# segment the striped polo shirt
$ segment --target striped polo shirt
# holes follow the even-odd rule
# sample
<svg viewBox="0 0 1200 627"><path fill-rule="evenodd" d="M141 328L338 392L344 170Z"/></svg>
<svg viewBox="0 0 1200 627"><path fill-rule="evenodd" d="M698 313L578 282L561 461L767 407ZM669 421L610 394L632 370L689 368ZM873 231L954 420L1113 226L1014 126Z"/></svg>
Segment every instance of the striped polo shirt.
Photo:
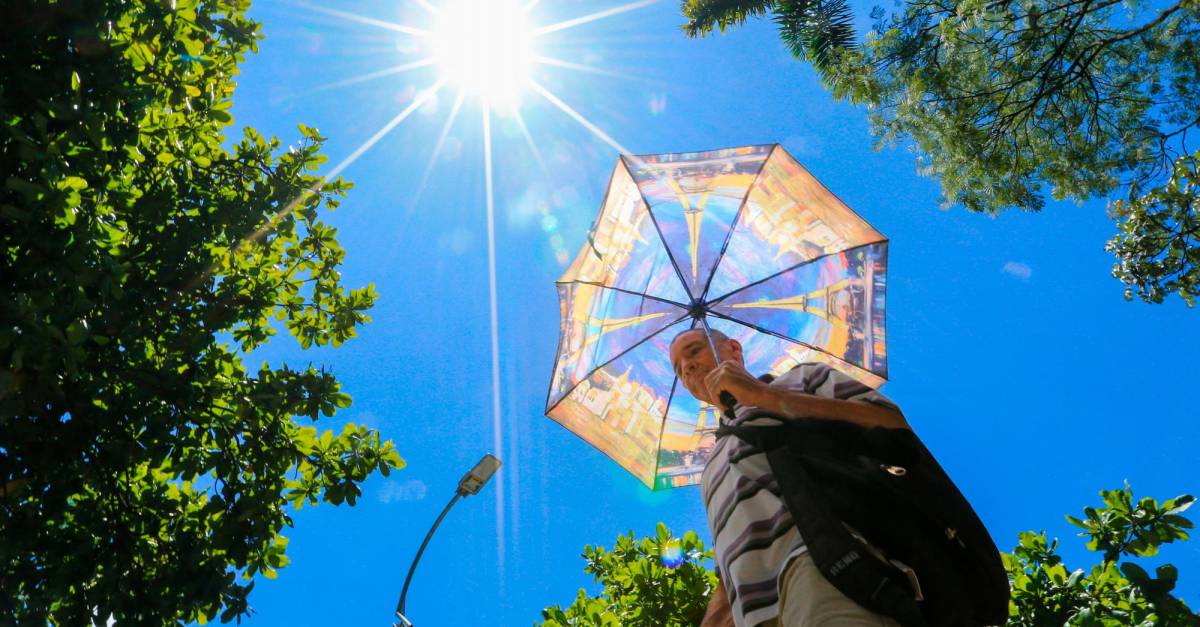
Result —
<svg viewBox="0 0 1200 627"><path fill-rule="evenodd" d="M717 567L729 597L735 624L739 627L754 627L779 616L779 581L791 559L807 550L781 497L779 488L765 455L749 444L733 436L719 437L703 473L701 483L710 529L713 535ZM824 364L804 362L776 379L769 385L828 398L864 401L895 408L894 404L879 392ZM767 417L747 418L754 408L738 406L732 426L772 426L781 424L780 420Z"/></svg>

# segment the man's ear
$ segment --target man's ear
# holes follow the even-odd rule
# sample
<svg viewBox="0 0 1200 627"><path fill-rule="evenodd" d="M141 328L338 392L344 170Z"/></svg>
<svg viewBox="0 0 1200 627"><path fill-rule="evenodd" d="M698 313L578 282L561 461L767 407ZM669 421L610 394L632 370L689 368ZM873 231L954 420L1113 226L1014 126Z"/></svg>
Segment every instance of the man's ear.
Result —
<svg viewBox="0 0 1200 627"><path fill-rule="evenodd" d="M743 360L743 348L741 344L737 340L730 338L728 341L732 349L737 356L739 360Z"/></svg>

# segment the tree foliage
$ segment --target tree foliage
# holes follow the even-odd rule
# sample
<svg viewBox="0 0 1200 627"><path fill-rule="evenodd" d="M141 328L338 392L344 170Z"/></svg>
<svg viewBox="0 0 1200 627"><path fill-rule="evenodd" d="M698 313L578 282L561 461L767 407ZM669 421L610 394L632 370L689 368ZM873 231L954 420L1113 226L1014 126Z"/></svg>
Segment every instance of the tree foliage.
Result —
<svg viewBox="0 0 1200 627"><path fill-rule="evenodd" d="M692 37L708 35L715 28L723 32L728 28L741 25L746 19L772 13L785 43L795 57L811 62L826 78L832 78L833 64L839 50L854 44L853 14L844 0L682 0L683 13L689 20L683 27L686 34Z"/></svg>
<svg viewBox="0 0 1200 627"><path fill-rule="evenodd" d="M1194 614L1183 601L1171 594L1178 577L1177 569L1169 564L1158 565L1153 576L1131 558L1155 556L1163 544L1187 540L1193 523L1180 514L1194 502L1193 496L1185 495L1158 504L1152 497L1135 500L1127 484L1123 489L1100 491L1104 506L1084 508L1084 519L1067 516L1069 522L1085 530L1080 535L1088 538L1087 548L1100 554L1102 560L1087 571L1081 568L1069 572L1056 551L1058 540L1048 541L1044 533L1023 532L1012 554L1002 556L1013 587L1009 627L1045 627L1051 625L1074 625L1091 627L1174 626L1200 626L1200 615Z"/></svg>
<svg viewBox="0 0 1200 627"><path fill-rule="evenodd" d="M1144 194L1113 203L1112 212L1117 217L1119 233L1107 244L1107 249L1115 254L1118 260L1112 274L1127 285L1125 298L1131 298L1133 293L1148 302L1160 303L1174 291L1191 307L1200 291L1200 230L1200 152L1179 157L1175 162L1172 174L1167 183Z"/></svg>
<svg viewBox="0 0 1200 627"><path fill-rule="evenodd" d="M30 624L103 624L108 619L149 623L229 620L248 613L247 597L258 574L271 578L286 562L286 503L354 502L367 475L403 466L391 442L355 424L323 433L292 418L330 416L351 402L333 375L323 369L243 365L242 357L272 337L275 320L303 345L338 345L353 336L376 298L372 287L344 288L338 270L345 253L318 212L336 207L350 184L317 177L323 139L316 130L300 126L301 142L285 150L248 127L236 142L225 137L238 63L257 46L260 25L246 18L247 0L67 0L0 4L0 394L0 616Z"/></svg>
<svg viewBox="0 0 1200 627"><path fill-rule="evenodd" d="M705 36L711 34L714 28L722 32L731 27L742 25L747 19L764 15L772 11L775 6L774 0L682 0L683 15L689 19L682 29L690 37Z"/></svg>
<svg viewBox="0 0 1200 627"><path fill-rule="evenodd" d="M1190 185L1181 195L1170 193L1171 181L1187 178L1190 160L1186 134L1200 124L1200 5L1196 0L1154 4L1125 0L908 0L893 14L877 6L874 26L861 43L849 33L849 18L827 24L811 19L781 24L781 36L797 56L814 62L835 98L867 105L874 133L883 145L909 140L918 152L919 172L939 179L945 201L990 214L1013 208L1039 210L1048 196L1078 201L1124 194L1124 208L1142 207L1148 215L1195 214L1199 197ZM1174 290L1190 305L1200 276L1200 244L1174 221L1132 219L1122 223L1122 232L1108 247L1118 256L1114 272L1129 288L1126 293L1157 303ZM714 26L739 25L747 16L772 10L780 21L787 15L784 2L731 3L719 0L686 0L684 10L689 35L704 35ZM1146 262L1145 250L1163 243L1181 253L1164 266ZM807 52L813 41L825 42L820 56Z"/></svg>
<svg viewBox="0 0 1200 627"><path fill-rule="evenodd" d="M574 602L565 609L555 604L543 610L543 627L591 626L598 627L681 627L699 624L704 615L709 598L718 585L716 574L704 566L712 560L712 554L694 532L688 531L681 538L673 537L665 525L659 522L654 536L635 539L632 531L619 537L613 548L585 546L583 557L586 562L585 573L591 574L604 589L594 597L580 589Z"/></svg>

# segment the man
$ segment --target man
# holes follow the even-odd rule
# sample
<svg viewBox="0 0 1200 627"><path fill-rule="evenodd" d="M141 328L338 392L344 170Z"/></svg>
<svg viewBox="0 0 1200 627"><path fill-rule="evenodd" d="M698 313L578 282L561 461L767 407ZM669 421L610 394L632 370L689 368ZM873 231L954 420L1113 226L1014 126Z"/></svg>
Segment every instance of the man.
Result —
<svg viewBox="0 0 1200 627"><path fill-rule="evenodd" d="M730 620L739 627L775 626L790 627L897 627L896 621L864 609L832 586L818 571L783 502L765 455L737 437L723 436L718 439L702 477L702 492L712 535L721 583L711 601L702 626L728 625ZM670 358L678 378L695 398L719 407L721 392L729 392L739 403L732 426L767 426L779 424L777 418L749 417L755 407L780 417L838 420L865 427L881 427L911 430L901 411L883 395L822 363L804 363L768 384L746 371L740 343L715 330L711 332L720 360L718 364L703 330L695 329L680 333L670 344Z"/></svg>

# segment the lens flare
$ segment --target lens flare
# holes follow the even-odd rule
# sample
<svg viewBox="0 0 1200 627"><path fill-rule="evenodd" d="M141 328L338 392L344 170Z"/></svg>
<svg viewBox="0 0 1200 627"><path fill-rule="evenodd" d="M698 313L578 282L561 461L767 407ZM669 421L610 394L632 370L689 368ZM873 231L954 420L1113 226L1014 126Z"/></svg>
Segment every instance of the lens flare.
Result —
<svg viewBox="0 0 1200 627"><path fill-rule="evenodd" d="M660 555L662 562L667 569L674 569L683 564L686 560L686 556L679 541L674 538L663 543L660 549Z"/></svg>

